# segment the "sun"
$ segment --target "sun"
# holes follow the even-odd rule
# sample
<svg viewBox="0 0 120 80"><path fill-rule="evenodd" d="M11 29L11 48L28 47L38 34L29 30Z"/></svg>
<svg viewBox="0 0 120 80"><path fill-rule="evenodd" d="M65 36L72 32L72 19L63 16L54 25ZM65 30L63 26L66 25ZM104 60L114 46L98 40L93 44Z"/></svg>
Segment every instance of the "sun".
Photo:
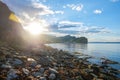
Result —
<svg viewBox="0 0 120 80"><path fill-rule="evenodd" d="M34 35L38 35L44 32L45 30L46 32L45 26L44 25L37 22L33 22L29 24L28 25L25 29L30 33Z"/></svg>

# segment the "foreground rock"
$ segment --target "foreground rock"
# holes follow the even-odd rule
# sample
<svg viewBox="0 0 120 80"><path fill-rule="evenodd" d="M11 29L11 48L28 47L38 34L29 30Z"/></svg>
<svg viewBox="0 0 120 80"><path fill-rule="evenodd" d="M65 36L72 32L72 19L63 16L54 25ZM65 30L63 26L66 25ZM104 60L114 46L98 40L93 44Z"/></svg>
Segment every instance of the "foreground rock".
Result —
<svg viewBox="0 0 120 80"><path fill-rule="evenodd" d="M81 58L76 58L76 56L72 55L67 52L60 50L54 49L50 47L47 47L43 45L40 45L42 46L31 48L30 47L28 52L28 50L17 50L13 49L10 47L0 47L0 55L3 57L0 57L0 80L119 80L119 78L115 76L117 75L115 74L120 74L120 71L112 68L106 65L104 65L105 63L102 65L91 64L87 59L92 58L88 56ZM4 51L9 52L9 54L4 53ZM82 53L81 56L83 56ZM111 63L110 60L109 63Z"/></svg>

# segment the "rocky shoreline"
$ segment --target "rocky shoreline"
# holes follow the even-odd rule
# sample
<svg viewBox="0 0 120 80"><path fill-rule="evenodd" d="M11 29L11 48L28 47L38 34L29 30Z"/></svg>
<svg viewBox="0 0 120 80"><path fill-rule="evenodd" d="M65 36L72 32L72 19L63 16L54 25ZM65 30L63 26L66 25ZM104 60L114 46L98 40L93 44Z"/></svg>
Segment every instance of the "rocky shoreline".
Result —
<svg viewBox="0 0 120 80"><path fill-rule="evenodd" d="M85 58L78 58L75 56L66 51L55 49L52 48L44 45L39 45L41 46L28 47L30 48L22 49L16 49L9 46L0 46L0 80L120 80L120 78L119 78L114 75L119 74L120 74L120 71L112 68L106 65L107 63L111 63L114 64L115 62L107 59L103 59L104 62L101 63L104 64L100 66L100 65L90 63L87 59L92 57L89 56ZM81 54L79 53L74 53L77 54ZM83 54L80 55L83 56Z"/></svg>

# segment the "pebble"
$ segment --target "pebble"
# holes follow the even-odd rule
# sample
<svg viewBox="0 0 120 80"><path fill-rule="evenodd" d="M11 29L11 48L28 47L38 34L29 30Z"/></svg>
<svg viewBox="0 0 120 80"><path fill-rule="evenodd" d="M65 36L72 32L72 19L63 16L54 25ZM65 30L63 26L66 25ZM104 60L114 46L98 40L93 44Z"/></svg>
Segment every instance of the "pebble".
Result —
<svg viewBox="0 0 120 80"><path fill-rule="evenodd" d="M5 57L4 53L3 55L5 58L6 63L4 63L1 61L2 64L0 64L1 73L0 74L0 80L4 80L3 79L6 78L5 80L105 80L103 79L109 80L109 79L116 80L116 78L114 79L114 77L112 75L110 76L111 73L119 72L118 70L116 71L113 69L112 68L108 69L108 67L102 67L91 64L90 62L86 60L86 59L90 57L88 55L83 62L84 57L83 59L75 59L77 58L72 55L69 55L67 51L67 55L64 51L55 50L57 49L52 49L48 52L43 49L40 49L44 51L40 53L40 55L35 56L37 55L31 54L34 55L30 57L30 54L29 57L25 56L22 56L14 50L14 51L16 54L17 55L12 55L9 57ZM36 51L36 54L39 54L39 51ZM21 66L16 66L16 65L20 65ZM4 68L4 70L1 69ZM12 50L11 52L13 52ZM45 55L44 53L45 51ZM46 57L47 56L49 57ZM33 57L35 58L32 58ZM23 65L24 64L26 65ZM5 70L7 71L4 71Z"/></svg>
<svg viewBox="0 0 120 80"><path fill-rule="evenodd" d="M8 72L7 79L7 80L11 80L17 78L18 77L17 72L16 70L12 69Z"/></svg>
<svg viewBox="0 0 120 80"><path fill-rule="evenodd" d="M40 73L44 73L45 69L44 68L40 68L39 72L40 70Z"/></svg>
<svg viewBox="0 0 120 80"><path fill-rule="evenodd" d="M13 62L14 65L22 65L23 63L23 61L19 59L15 58Z"/></svg>
<svg viewBox="0 0 120 80"><path fill-rule="evenodd" d="M3 64L2 63L1 68L8 68L9 69L13 67L9 64Z"/></svg>
<svg viewBox="0 0 120 80"><path fill-rule="evenodd" d="M49 68L50 72L53 73L57 74L58 72L58 71L52 68Z"/></svg>
<svg viewBox="0 0 120 80"><path fill-rule="evenodd" d="M54 80L56 77L57 76L53 73L52 72L49 76L49 78L50 80Z"/></svg>
<svg viewBox="0 0 120 80"><path fill-rule="evenodd" d="M41 68L41 65L39 64L34 67L37 69Z"/></svg>
<svg viewBox="0 0 120 80"><path fill-rule="evenodd" d="M34 62L36 60L32 58L27 58L27 62L28 61Z"/></svg>
<svg viewBox="0 0 120 80"><path fill-rule="evenodd" d="M32 75L35 77L41 77L43 74L39 72L34 72Z"/></svg>
<svg viewBox="0 0 120 80"><path fill-rule="evenodd" d="M22 68L24 74L29 75L30 71L28 69Z"/></svg>
<svg viewBox="0 0 120 80"><path fill-rule="evenodd" d="M40 77L40 80L47 80L46 77Z"/></svg>

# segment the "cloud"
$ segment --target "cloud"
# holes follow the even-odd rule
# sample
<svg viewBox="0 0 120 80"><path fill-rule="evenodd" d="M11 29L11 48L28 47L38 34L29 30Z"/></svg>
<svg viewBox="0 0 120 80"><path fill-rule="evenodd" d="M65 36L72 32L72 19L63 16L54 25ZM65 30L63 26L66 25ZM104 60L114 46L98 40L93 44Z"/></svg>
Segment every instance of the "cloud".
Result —
<svg viewBox="0 0 120 80"><path fill-rule="evenodd" d="M83 7L83 4L68 4L65 6L62 7L64 8L68 7L71 8L72 10L81 11L82 11Z"/></svg>
<svg viewBox="0 0 120 80"><path fill-rule="evenodd" d="M24 3L22 0L16 1L18 0L4 0L3 2L7 4L10 9L14 12L15 12L15 14L19 17L21 22L23 26L27 26L25 25L33 21L35 21L40 22L38 21L43 20L43 17L47 15L63 14L64 14L64 11L59 11L61 10L54 11L48 6L40 2L40 0L24 0ZM47 24L49 24L48 22Z"/></svg>
<svg viewBox="0 0 120 80"><path fill-rule="evenodd" d="M92 12L96 14L101 14L102 12L102 10L97 9Z"/></svg>
<svg viewBox="0 0 120 80"><path fill-rule="evenodd" d="M50 32L54 32L55 34L55 32L61 34L59 33L64 34L76 35L77 36L81 34L82 35L86 35L90 34L90 35L94 34L98 34L98 33L102 34L106 33L110 33L110 31L104 27L92 26L88 26L85 24L81 22L77 22L67 21L61 21L53 25L51 25L50 30Z"/></svg>
<svg viewBox="0 0 120 80"><path fill-rule="evenodd" d="M55 11L56 14L64 14L64 11Z"/></svg>
<svg viewBox="0 0 120 80"><path fill-rule="evenodd" d="M66 21L60 21L59 23L59 27L67 26L68 24L69 27L72 26L82 25L83 23L82 22L78 22Z"/></svg>
<svg viewBox="0 0 120 80"><path fill-rule="evenodd" d="M47 6L40 3L38 3L34 2L33 4L32 2L32 7L37 10L38 10L38 15L43 15L54 14L54 11L50 10L48 6L47 8Z"/></svg>
<svg viewBox="0 0 120 80"><path fill-rule="evenodd" d="M119 2L119 0L109 0L112 2Z"/></svg>

